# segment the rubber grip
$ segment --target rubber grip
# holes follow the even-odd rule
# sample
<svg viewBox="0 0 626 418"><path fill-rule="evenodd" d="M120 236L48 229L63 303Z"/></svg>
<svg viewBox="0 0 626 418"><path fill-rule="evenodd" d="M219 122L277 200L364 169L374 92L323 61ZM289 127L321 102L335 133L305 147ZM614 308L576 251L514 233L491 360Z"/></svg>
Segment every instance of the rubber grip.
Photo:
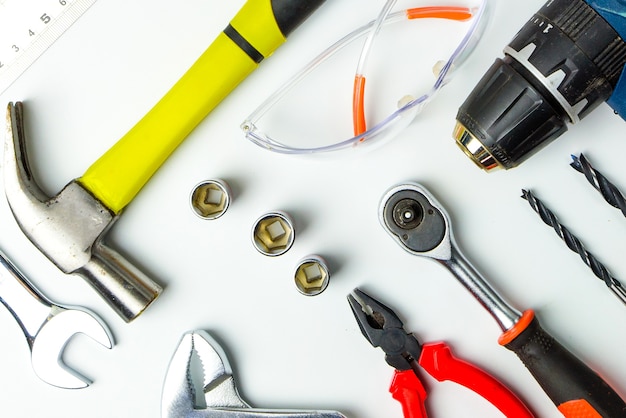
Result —
<svg viewBox="0 0 626 418"><path fill-rule="evenodd" d="M185 138L218 103L257 66L247 55L222 33L187 72L151 110L112 147L93 164L78 181L110 210L117 215L130 202L158 169Z"/></svg>
<svg viewBox="0 0 626 418"><path fill-rule="evenodd" d="M520 399L509 389L491 375L471 364L454 356L449 347L444 342L430 343L422 345L422 352L420 356L419 363L429 374L439 381L451 381L461 385L475 392L493 405L507 417L512 418L533 418L534 416Z"/></svg>
<svg viewBox="0 0 626 418"><path fill-rule="evenodd" d="M569 351L542 328L537 318L533 317L528 323L505 347L515 352L563 415L569 418L592 418L596 417L613 418L626 417L626 402L600 376Z"/></svg>
<svg viewBox="0 0 626 418"><path fill-rule="evenodd" d="M226 96L258 66L258 62L267 57L286 40L277 24L270 0L248 0L227 27L164 97L108 151L92 165L78 181L109 209L117 215L130 202L158 169L187 136ZM301 4L320 3L312 0L299 0ZM260 55L251 58L250 52Z"/></svg>
<svg viewBox="0 0 626 418"><path fill-rule="evenodd" d="M403 414L404 418L427 418L427 413L425 407L425 401L427 393L422 383L412 370L395 370L394 376L391 384L389 390L393 398L400 402L402 406Z"/></svg>

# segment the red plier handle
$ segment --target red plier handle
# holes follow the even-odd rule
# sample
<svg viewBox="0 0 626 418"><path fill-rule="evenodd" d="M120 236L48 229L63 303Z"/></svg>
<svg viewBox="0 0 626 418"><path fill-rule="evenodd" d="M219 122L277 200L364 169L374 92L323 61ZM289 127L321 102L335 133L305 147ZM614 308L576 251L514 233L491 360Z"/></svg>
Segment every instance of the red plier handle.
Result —
<svg viewBox="0 0 626 418"><path fill-rule="evenodd" d="M533 418L534 416L516 395L491 375L473 365L454 356L449 347L444 342L438 343L427 343L422 345L422 352L418 362L421 367L438 381L451 381L466 387L490 402L508 418ZM405 418L428 418L424 404L427 394L425 389L413 370L396 371L390 388L393 397L401 403Z"/></svg>
<svg viewBox="0 0 626 418"><path fill-rule="evenodd" d="M394 375L392 381L389 391L391 392L393 398L400 402L402 406L404 418L427 418L425 406L425 401L427 393L422 383L412 370L399 370L395 369Z"/></svg>

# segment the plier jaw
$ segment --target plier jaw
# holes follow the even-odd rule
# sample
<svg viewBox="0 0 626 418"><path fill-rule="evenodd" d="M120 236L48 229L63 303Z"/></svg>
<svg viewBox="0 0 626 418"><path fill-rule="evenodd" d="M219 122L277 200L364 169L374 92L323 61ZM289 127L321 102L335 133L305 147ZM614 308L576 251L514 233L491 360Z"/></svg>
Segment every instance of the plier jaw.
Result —
<svg viewBox="0 0 626 418"><path fill-rule="evenodd" d="M391 366L400 371L412 369L411 364L419 361L422 349L421 345L414 335L405 331L402 320L388 307L357 288L348 297L349 304L362 333L372 346L381 348L385 353L385 360Z"/></svg>
<svg viewBox="0 0 626 418"><path fill-rule="evenodd" d="M438 381L451 381L466 387L484 398L509 418L533 418L532 414L517 396L492 376L473 365L454 356L450 348L443 342L420 344L415 336L405 331L401 320L390 308L358 289L354 289L353 293L348 296L348 301L363 335L372 345L383 349L387 363L396 369L390 389L393 397L401 403L405 418L427 418L425 403L427 392L417 376L421 368Z"/></svg>

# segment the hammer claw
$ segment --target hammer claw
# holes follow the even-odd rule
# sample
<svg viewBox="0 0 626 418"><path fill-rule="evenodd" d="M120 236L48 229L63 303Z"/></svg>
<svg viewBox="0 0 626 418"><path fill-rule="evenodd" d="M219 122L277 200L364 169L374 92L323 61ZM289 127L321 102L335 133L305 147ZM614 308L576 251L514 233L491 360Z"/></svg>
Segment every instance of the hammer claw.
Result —
<svg viewBox="0 0 626 418"><path fill-rule="evenodd" d="M125 321L130 322L145 310L161 293L162 288L143 273L128 260L106 245L103 238L120 215L112 212L75 179L65 186L57 196L49 197L39 187L29 166L25 144L24 115L22 103L9 103L7 110L7 132L5 144L4 170L5 194L13 214L20 228L35 246L66 274L74 273L82 276Z"/></svg>
<svg viewBox="0 0 626 418"><path fill-rule="evenodd" d="M25 217L30 218L37 217L37 213L48 198L35 181L29 163L25 143L26 139L24 126L23 107L22 102L8 103L6 117L6 132L4 152L4 167L3 171L5 191L9 204L13 209L13 204L21 208L30 209Z"/></svg>
<svg viewBox="0 0 626 418"><path fill-rule="evenodd" d="M25 145L26 140L23 115L23 106L21 102L8 103L6 117L6 130L7 128L4 156L5 172L4 170L5 182L5 187L10 186L14 188L28 190L28 192L23 194L43 202L47 198L34 180L28 161L27 152Z"/></svg>

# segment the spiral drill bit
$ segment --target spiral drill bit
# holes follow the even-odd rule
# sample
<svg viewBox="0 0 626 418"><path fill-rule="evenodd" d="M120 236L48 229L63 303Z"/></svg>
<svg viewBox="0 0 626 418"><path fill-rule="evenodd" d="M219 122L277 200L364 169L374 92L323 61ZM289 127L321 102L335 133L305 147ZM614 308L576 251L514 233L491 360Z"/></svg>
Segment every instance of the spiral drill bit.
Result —
<svg viewBox="0 0 626 418"><path fill-rule="evenodd" d="M610 182L607 178L593 167L588 161L582 153L581 153L579 157L572 155L573 162L569 165L579 172L584 174L589 183L597 190L598 190L606 201L612 206L621 210L622 214L626 217L626 199L616 186Z"/></svg>
<svg viewBox="0 0 626 418"><path fill-rule="evenodd" d="M626 304L626 291L620 282L611 275L606 267L591 253L587 251L579 239L575 236L563 225L558 220L555 214L545 206L545 204L534 196L530 191L522 190L522 196L540 217L544 223L552 227L556 233L566 244L571 250L579 254L581 258L599 279L603 280L607 286L622 302Z"/></svg>

